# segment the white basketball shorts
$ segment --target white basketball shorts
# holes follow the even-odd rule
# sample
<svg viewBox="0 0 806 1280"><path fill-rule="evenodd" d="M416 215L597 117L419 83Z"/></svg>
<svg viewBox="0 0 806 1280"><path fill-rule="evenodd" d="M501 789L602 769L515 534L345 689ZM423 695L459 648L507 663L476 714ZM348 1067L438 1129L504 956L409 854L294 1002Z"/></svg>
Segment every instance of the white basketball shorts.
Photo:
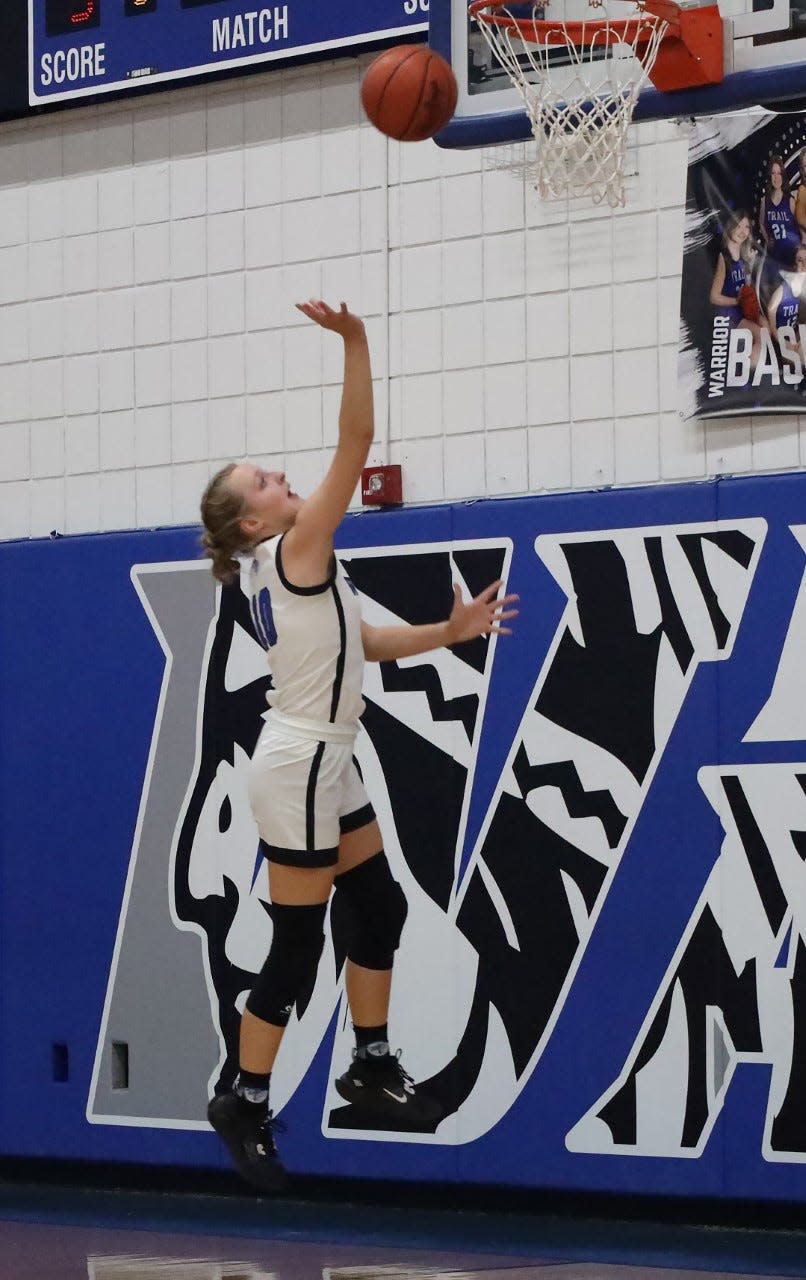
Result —
<svg viewBox="0 0 806 1280"><path fill-rule="evenodd" d="M314 868L337 864L340 836L367 824L375 817L352 753L357 730L351 726L325 725L290 717L271 710L253 755L248 772L249 800L260 834L262 851L267 859L285 865Z"/></svg>

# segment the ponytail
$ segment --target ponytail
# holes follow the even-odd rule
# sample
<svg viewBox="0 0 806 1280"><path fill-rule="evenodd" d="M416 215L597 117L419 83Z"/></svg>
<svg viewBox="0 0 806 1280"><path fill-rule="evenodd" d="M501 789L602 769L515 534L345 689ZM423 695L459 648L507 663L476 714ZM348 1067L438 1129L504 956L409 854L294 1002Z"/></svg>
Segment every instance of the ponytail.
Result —
<svg viewBox="0 0 806 1280"><path fill-rule="evenodd" d="M230 463L215 474L207 485L201 500L201 516L205 531L201 538L205 556L211 560L211 570L216 580L224 584L234 581L240 573L240 564L236 556L248 549L248 542L241 528L243 503L241 497L230 489L227 482L236 464Z"/></svg>

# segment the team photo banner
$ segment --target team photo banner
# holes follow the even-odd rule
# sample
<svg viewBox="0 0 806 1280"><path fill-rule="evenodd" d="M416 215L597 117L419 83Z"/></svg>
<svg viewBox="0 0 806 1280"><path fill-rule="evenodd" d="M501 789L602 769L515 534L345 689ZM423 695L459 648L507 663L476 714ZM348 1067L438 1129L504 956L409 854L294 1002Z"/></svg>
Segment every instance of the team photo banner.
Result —
<svg viewBox="0 0 806 1280"><path fill-rule="evenodd" d="M680 411L685 418L784 412L801 413L806 405L806 113L776 113L755 109L695 122L690 140L681 293L679 364Z"/></svg>

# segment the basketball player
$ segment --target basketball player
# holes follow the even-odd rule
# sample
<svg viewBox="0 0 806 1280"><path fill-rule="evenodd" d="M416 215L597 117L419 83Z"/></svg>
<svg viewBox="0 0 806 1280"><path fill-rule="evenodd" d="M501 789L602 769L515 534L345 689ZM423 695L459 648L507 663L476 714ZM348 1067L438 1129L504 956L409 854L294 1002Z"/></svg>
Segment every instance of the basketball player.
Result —
<svg viewBox="0 0 806 1280"><path fill-rule="evenodd" d="M759 359L761 343L761 324L767 321L760 316L758 300L752 287L751 271L755 253L752 246L750 221L747 215L739 211L728 214L710 291L710 301L717 309L717 313L729 320L731 328L744 328L753 335L750 362L754 367ZM749 291L755 304L751 311L748 306L746 315L744 299Z"/></svg>
<svg viewBox="0 0 806 1280"><path fill-rule="evenodd" d="M240 1072L233 1091L213 1097L207 1115L245 1178L261 1191L275 1191L285 1180L273 1137L274 1119L269 1107L270 1074L296 999L312 987L323 946L327 905L332 891L351 925L344 982L357 1041L352 1063L335 1084L340 1095L362 1111L375 1128L433 1131L441 1116L438 1105L419 1090L388 1046L387 1022L393 961L407 912L405 896L390 870L378 825L352 756L362 705L363 661L394 660L465 641L485 633L508 632L504 622L515 615L515 595L496 599L500 583L493 583L468 604L462 601L458 586L449 619L433 625L376 627L361 622L359 602L334 555L333 538L361 476L374 435L371 363L363 322L342 303L339 310L313 300L298 307L313 322L341 337L344 345L344 374L337 449L323 482L306 501L291 490L283 472L269 472L247 461L229 465L214 475L201 500L204 540L215 577L222 581L236 578L239 552L251 554L250 593L255 632L267 650L274 686L267 720L250 764L249 795L268 869L273 934L269 954L247 1000L240 1033Z"/></svg>
<svg viewBox="0 0 806 1280"><path fill-rule="evenodd" d="M806 147L800 152L799 163L799 184L796 191L795 200L795 216L803 242L806 243Z"/></svg>
<svg viewBox="0 0 806 1280"><path fill-rule="evenodd" d="M768 252L778 265L790 269L794 262L794 253L801 243L801 234L795 214L795 197L791 195L782 158L774 155L769 161L767 181L759 209L759 226L762 238Z"/></svg>
<svg viewBox="0 0 806 1280"><path fill-rule="evenodd" d="M797 337L801 303L806 289L806 246L801 246L795 253L795 273L782 273L780 284L771 297L767 311L769 327L772 335L778 342L781 349L796 359L799 365L802 357ZM785 329L792 329L792 335L779 333Z"/></svg>

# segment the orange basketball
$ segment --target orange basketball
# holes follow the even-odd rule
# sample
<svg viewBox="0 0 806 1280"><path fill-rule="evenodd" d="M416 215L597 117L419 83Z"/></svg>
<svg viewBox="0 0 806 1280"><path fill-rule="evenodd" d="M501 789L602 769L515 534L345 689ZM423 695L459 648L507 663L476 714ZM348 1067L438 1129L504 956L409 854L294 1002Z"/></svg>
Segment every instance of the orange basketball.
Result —
<svg viewBox="0 0 806 1280"><path fill-rule="evenodd" d="M400 45L387 50L374 59L367 71L361 87L362 104L371 123L385 135L401 141L420 141L431 137L447 124L453 115L457 103L458 87L452 68L446 60L425 45Z"/></svg>
<svg viewBox="0 0 806 1280"><path fill-rule="evenodd" d="M742 312L744 318L756 323L760 322L761 318L760 303L754 287L750 283L745 283L740 289L737 296L737 301Z"/></svg>

